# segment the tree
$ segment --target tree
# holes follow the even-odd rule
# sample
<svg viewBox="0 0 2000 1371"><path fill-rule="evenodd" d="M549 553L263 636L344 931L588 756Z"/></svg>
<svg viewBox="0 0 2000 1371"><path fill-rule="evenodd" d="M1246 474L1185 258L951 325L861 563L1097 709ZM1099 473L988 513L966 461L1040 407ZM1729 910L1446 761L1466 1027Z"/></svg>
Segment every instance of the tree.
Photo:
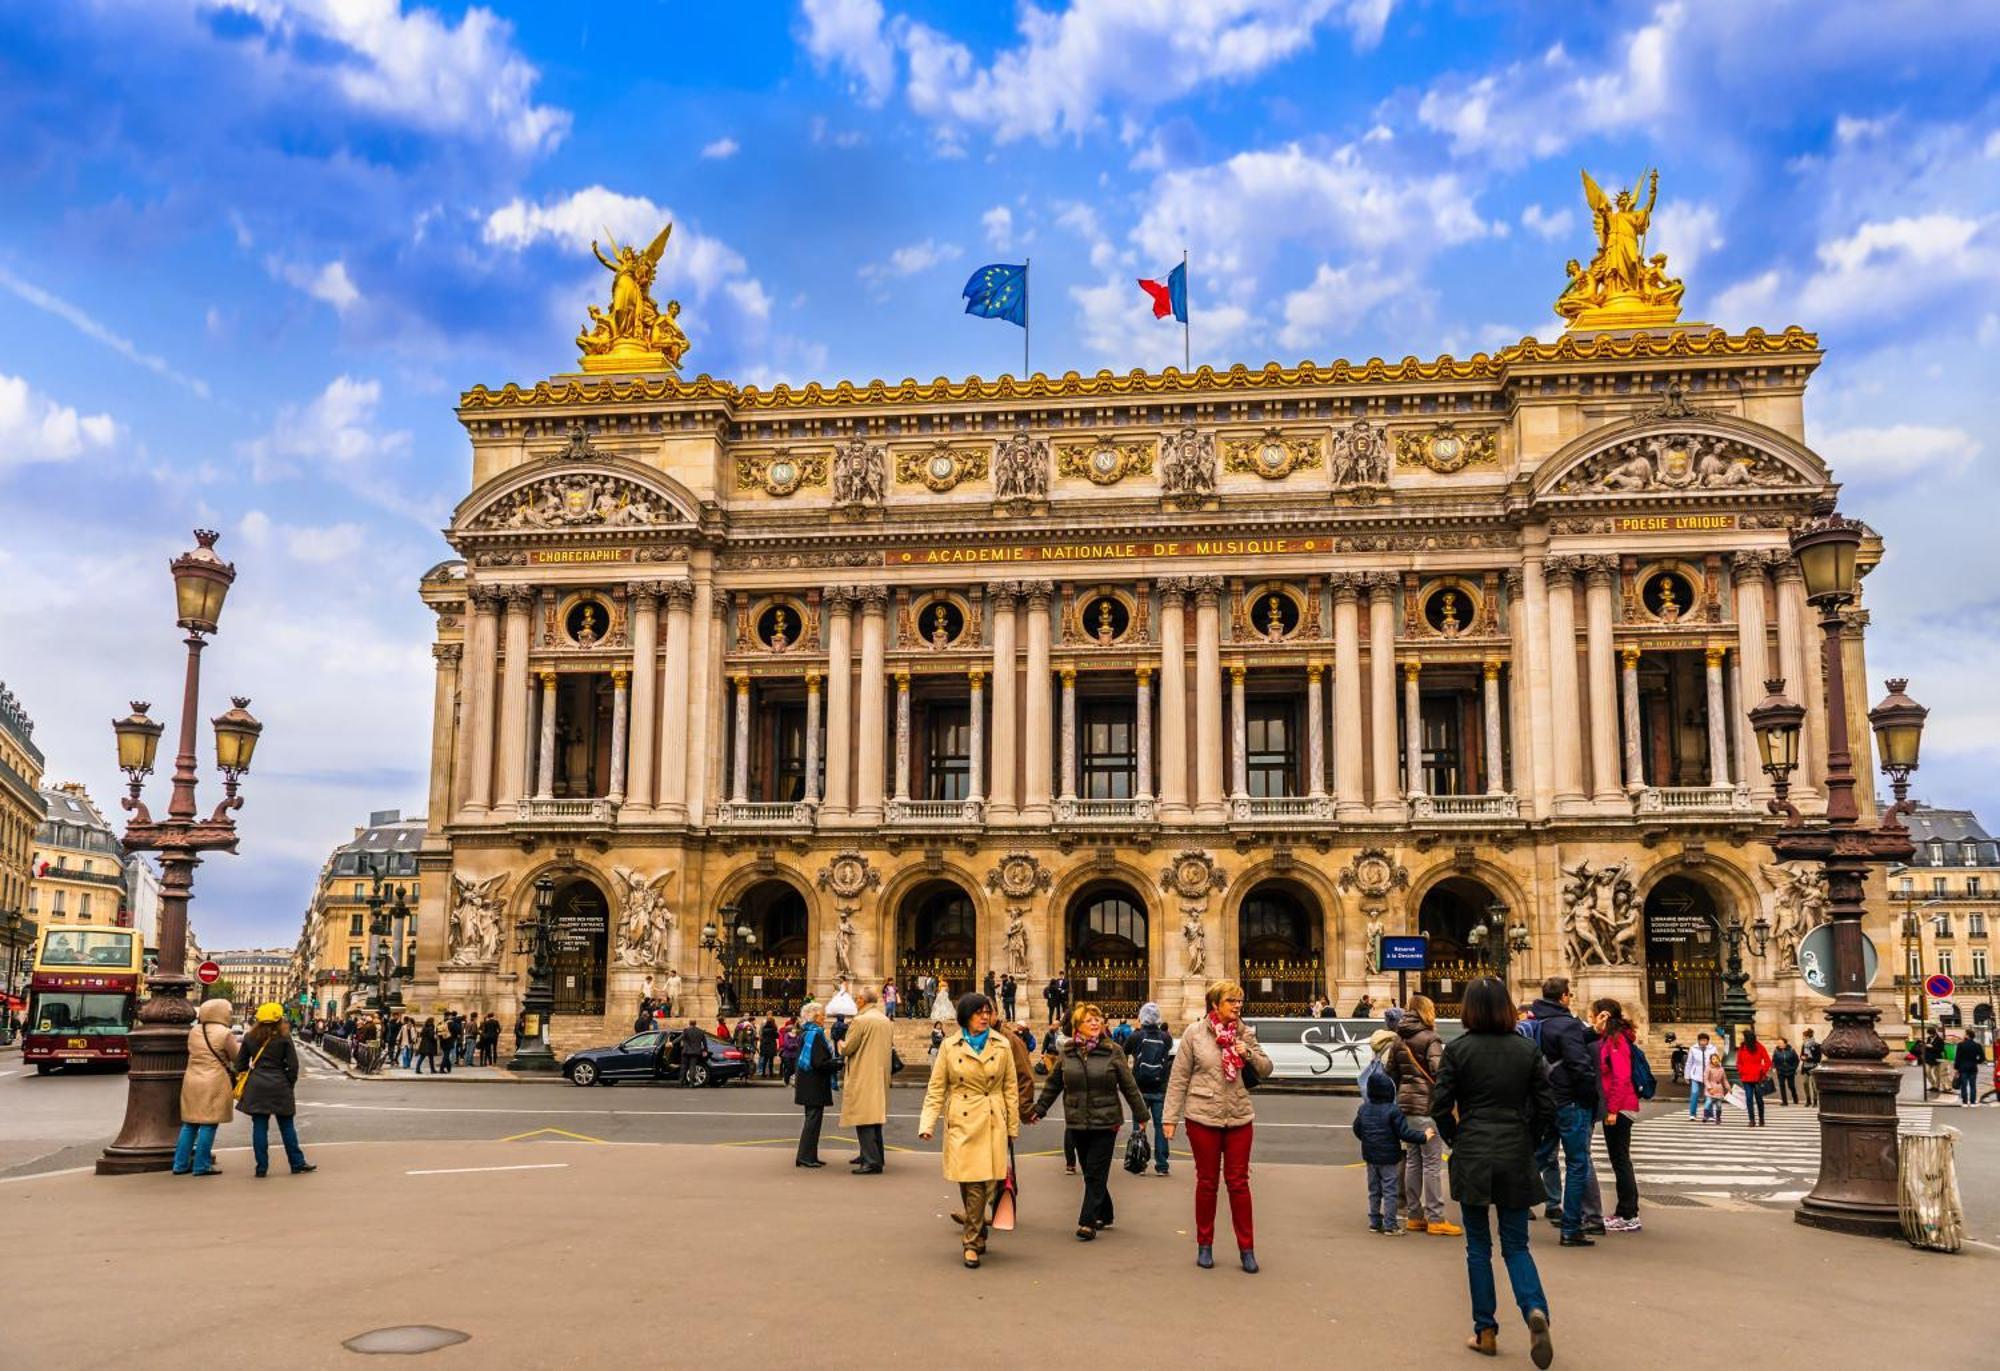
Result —
<svg viewBox="0 0 2000 1371"><path fill-rule="evenodd" d="M234 982L226 977L219 979L211 985L199 988L201 999L227 999L234 1005L237 999L237 988Z"/></svg>

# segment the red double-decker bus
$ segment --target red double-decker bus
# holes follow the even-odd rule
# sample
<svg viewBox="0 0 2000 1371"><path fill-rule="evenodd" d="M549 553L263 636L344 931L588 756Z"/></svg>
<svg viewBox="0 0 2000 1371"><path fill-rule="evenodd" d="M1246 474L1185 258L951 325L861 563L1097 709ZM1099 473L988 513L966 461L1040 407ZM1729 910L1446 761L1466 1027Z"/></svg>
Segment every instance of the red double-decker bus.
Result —
<svg viewBox="0 0 2000 1371"><path fill-rule="evenodd" d="M23 1040L23 1058L44 1075L63 1067L99 1064L124 1069L130 1067L129 1034L142 988L144 950L136 930L109 926L67 925L44 928L31 973Z"/></svg>

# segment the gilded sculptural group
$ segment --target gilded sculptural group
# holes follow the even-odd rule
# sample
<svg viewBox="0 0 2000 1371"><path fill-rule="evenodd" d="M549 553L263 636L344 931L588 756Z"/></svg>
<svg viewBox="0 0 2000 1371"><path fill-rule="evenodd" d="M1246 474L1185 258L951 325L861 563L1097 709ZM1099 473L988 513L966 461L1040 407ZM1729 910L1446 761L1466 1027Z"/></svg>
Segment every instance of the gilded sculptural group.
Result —
<svg viewBox="0 0 2000 1371"><path fill-rule="evenodd" d="M1657 170L1646 177L1647 199L1641 207L1635 189L1621 188L1610 198L1586 170L1581 177L1591 213L1598 250L1587 267L1572 258L1567 264L1568 282L1554 309L1574 327L1595 328L1634 327L1677 320L1684 283L1667 275L1665 253L1646 254L1646 238L1659 191Z"/></svg>
<svg viewBox="0 0 2000 1371"><path fill-rule="evenodd" d="M574 340L582 353L581 364L586 371L675 371L691 345L678 323L681 303L671 300L663 312L650 294L658 265L672 231L669 223L644 251L621 245L606 231L614 253L609 258L594 239L591 248L598 261L614 275L609 311L588 306L590 324Z"/></svg>

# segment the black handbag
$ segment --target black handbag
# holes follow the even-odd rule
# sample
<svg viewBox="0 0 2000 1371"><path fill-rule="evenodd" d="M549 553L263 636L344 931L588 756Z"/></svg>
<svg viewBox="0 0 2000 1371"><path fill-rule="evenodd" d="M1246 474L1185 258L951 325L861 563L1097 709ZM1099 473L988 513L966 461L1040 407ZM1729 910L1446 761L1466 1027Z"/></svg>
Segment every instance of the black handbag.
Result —
<svg viewBox="0 0 2000 1371"><path fill-rule="evenodd" d="M1125 1171L1135 1175L1143 1174L1151 1162L1151 1146L1144 1121L1135 1124L1133 1135L1128 1141L1123 1164Z"/></svg>
<svg viewBox="0 0 2000 1371"><path fill-rule="evenodd" d="M900 1073L905 1069L906 1063L892 1046L892 1075Z"/></svg>
<svg viewBox="0 0 2000 1371"><path fill-rule="evenodd" d="M1262 1078L1252 1065L1245 1061L1242 1065L1240 1071L1240 1078L1246 1090L1256 1090L1262 1083Z"/></svg>

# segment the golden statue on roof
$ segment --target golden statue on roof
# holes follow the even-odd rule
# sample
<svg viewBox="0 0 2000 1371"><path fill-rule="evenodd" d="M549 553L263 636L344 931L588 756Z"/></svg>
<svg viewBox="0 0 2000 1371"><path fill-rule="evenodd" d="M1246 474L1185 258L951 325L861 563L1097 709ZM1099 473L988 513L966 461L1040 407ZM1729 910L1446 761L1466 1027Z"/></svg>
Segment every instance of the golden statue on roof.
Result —
<svg viewBox="0 0 2000 1371"><path fill-rule="evenodd" d="M643 252L619 244L607 228L607 238L613 251L609 258L594 239L591 246L595 257L614 277L609 311L589 306L590 325L575 340L583 355L579 361L585 372L678 372L679 363L691 344L678 324L679 301L670 301L663 313L652 298L650 289L673 226L669 223Z"/></svg>
<svg viewBox="0 0 2000 1371"><path fill-rule="evenodd" d="M1666 275L1666 254L1645 255L1646 237L1657 200L1658 174L1656 169L1643 178L1648 197L1642 208L1635 189L1621 188L1610 198L1586 170L1581 174L1586 198L1591 208L1598 251L1587 267L1572 259L1567 264L1568 284L1554 309L1575 328L1633 328L1676 322L1684 283Z"/></svg>

